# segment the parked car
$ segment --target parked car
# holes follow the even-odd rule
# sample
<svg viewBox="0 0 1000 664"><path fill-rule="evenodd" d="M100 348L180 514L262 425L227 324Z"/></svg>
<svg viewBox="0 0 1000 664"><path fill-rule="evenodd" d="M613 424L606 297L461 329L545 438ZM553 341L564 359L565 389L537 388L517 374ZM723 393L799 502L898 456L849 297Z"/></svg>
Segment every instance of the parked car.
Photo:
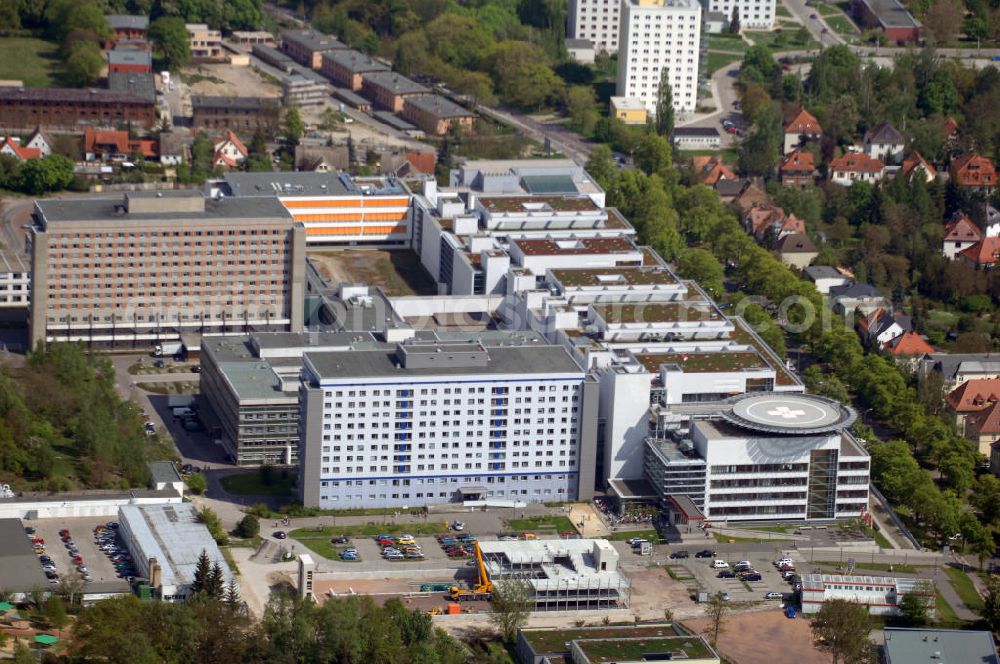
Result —
<svg viewBox="0 0 1000 664"><path fill-rule="evenodd" d="M498 535L498 541L516 541L518 538L516 533L502 533Z"/></svg>
<svg viewBox="0 0 1000 664"><path fill-rule="evenodd" d="M769 600L774 599L783 599L783 593L774 591L766 593L764 597Z"/></svg>
<svg viewBox="0 0 1000 664"><path fill-rule="evenodd" d="M338 536L331 538L330 542L333 544L346 544L349 542L349 538L342 536Z"/></svg>
<svg viewBox="0 0 1000 664"><path fill-rule="evenodd" d="M70 536L70 531L67 529L61 529L59 532L60 537L67 538Z"/></svg>
<svg viewBox="0 0 1000 664"><path fill-rule="evenodd" d="M716 552L712 550L705 549L698 552L695 555L696 558L715 558Z"/></svg>
<svg viewBox="0 0 1000 664"><path fill-rule="evenodd" d="M727 569L731 566L724 560L719 559L715 559L711 564L712 568L719 569Z"/></svg>
<svg viewBox="0 0 1000 664"><path fill-rule="evenodd" d="M789 558L781 558L774 561L774 567L780 567L787 564L793 564L793 561Z"/></svg>
<svg viewBox="0 0 1000 664"><path fill-rule="evenodd" d="M287 533L284 531L278 531L274 532L273 536L277 539L283 540L287 538Z"/></svg>
<svg viewBox="0 0 1000 664"><path fill-rule="evenodd" d="M758 573L751 573L749 574L745 574L742 578L743 580L748 582L753 581L762 581L762 575Z"/></svg>
<svg viewBox="0 0 1000 664"><path fill-rule="evenodd" d="M393 560L396 559L404 559L404 554L398 551L387 551L382 555L387 559Z"/></svg>
<svg viewBox="0 0 1000 664"><path fill-rule="evenodd" d="M787 606L785 609L785 614L786 618L793 619L796 617L796 610L794 606Z"/></svg>
<svg viewBox="0 0 1000 664"><path fill-rule="evenodd" d="M720 596L723 601L729 601L730 597L727 591L720 591Z"/></svg>
<svg viewBox="0 0 1000 664"><path fill-rule="evenodd" d="M735 572L728 570L723 570L718 573L718 578L735 578L736 576Z"/></svg>
<svg viewBox="0 0 1000 664"><path fill-rule="evenodd" d="M464 530L465 526L464 522L456 520L451 525L452 529L459 532Z"/></svg>
<svg viewBox="0 0 1000 664"><path fill-rule="evenodd" d="M685 559L689 558L689 552L685 550L680 550L672 553L667 556L671 559Z"/></svg>

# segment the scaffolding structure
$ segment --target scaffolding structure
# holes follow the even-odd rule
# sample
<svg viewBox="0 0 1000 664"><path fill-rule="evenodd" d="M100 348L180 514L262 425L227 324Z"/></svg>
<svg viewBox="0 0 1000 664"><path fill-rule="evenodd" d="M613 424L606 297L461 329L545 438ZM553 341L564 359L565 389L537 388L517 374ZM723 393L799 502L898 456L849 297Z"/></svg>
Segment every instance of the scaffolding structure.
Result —
<svg viewBox="0 0 1000 664"><path fill-rule="evenodd" d="M483 554L490 580L495 584L507 580L520 580L525 582L529 590L529 597L536 611L590 609L627 608L630 600L630 586L626 577L617 568L617 554L608 569L608 561L602 561L594 542L604 540L546 540L529 542L498 542L510 546L484 547Z"/></svg>

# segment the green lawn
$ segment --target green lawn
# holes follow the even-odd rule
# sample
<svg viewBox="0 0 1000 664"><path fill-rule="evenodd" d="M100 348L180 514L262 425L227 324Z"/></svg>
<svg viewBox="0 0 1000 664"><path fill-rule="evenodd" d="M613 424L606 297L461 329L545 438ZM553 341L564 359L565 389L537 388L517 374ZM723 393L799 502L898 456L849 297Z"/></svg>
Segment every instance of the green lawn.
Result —
<svg viewBox="0 0 1000 664"><path fill-rule="evenodd" d="M284 497L291 496L293 487L294 477L289 471L274 471L271 484L264 484L261 480L259 472L253 471L246 473L230 475L220 478L220 483L225 491L233 495L248 496L275 496Z"/></svg>
<svg viewBox="0 0 1000 664"><path fill-rule="evenodd" d="M405 533L417 536L426 536L449 531L446 523L412 523L395 525L381 523L383 524L371 524L301 528L289 532L290 537L298 540L309 539L327 539L339 535L350 537L373 537L380 534L386 534L397 536Z"/></svg>
<svg viewBox="0 0 1000 664"><path fill-rule="evenodd" d="M979 613L982 609L982 599L975 587L971 579L964 571L950 566L946 566L945 571L953 587L965 605L974 612Z"/></svg>
<svg viewBox="0 0 1000 664"><path fill-rule="evenodd" d="M615 541L624 541L634 537L646 539L652 542L658 542L660 537L657 531L653 529L649 529L645 530L639 530L619 532L613 533L605 539Z"/></svg>
<svg viewBox="0 0 1000 664"><path fill-rule="evenodd" d="M566 531L577 532L576 528L568 517L564 516L542 516L540 517L532 517L520 519L511 519L507 521L507 527L518 532L525 531L535 531L540 530L553 531L561 533Z"/></svg>
<svg viewBox="0 0 1000 664"><path fill-rule="evenodd" d="M34 38L11 37L9 38L0 38L0 80L21 80L26 87L49 87L57 84L62 67L58 54L58 44Z"/></svg>
<svg viewBox="0 0 1000 664"><path fill-rule="evenodd" d="M720 69L726 67L732 63L741 60L742 56L738 54L721 53L713 52L708 52L708 74L711 75Z"/></svg>
<svg viewBox="0 0 1000 664"><path fill-rule="evenodd" d="M818 13L822 16L825 17L837 15L843 13L839 7L833 4L829 4L823 3L816 8Z"/></svg>
<svg viewBox="0 0 1000 664"><path fill-rule="evenodd" d="M825 19L830 28L839 34L853 36L858 34L858 30L852 21L845 16L841 15L839 16L833 16Z"/></svg>
<svg viewBox="0 0 1000 664"><path fill-rule="evenodd" d="M740 35L734 35L722 34L718 35L709 35L709 50L737 52L742 53L749 49L749 44L743 40Z"/></svg>
<svg viewBox="0 0 1000 664"><path fill-rule="evenodd" d="M805 42L799 41L794 37L799 29L785 29L787 30L763 31L745 31L744 35L757 45L765 46L775 53L779 52L801 50L814 50L820 47L819 43L810 36Z"/></svg>
<svg viewBox="0 0 1000 664"><path fill-rule="evenodd" d="M940 591L936 592L936 605L937 621L940 627L945 627L956 628L964 625L964 622L960 620L952 607L943 597Z"/></svg>
<svg viewBox="0 0 1000 664"><path fill-rule="evenodd" d="M874 531L874 538L879 547L883 549L892 549L894 548L891 542L879 531Z"/></svg>
<svg viewBox="0 0 1000 664"><path fill-rule="evenodd" d="M776 9L775 13L777 17L783 17L787 18L792 16L788 9L779 3L776 5Z"/></svg>

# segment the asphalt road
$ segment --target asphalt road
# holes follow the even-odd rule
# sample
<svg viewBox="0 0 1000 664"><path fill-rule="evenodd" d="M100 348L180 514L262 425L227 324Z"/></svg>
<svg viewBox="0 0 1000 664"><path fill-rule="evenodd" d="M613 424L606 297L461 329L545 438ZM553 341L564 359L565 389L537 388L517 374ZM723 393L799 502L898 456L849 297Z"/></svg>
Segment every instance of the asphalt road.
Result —
<svg viewBox="0 0 1000 664"><path fill-rule="evenodd" d="M581 164L586 162L590 153L597 145L586 141L580 136L559 125L541 123L523 114L512 111L480 106L475 109L482 114L510 125L520 130L523 134L536 141L543 144L547 137L552 148L557 151Z"/></svg>

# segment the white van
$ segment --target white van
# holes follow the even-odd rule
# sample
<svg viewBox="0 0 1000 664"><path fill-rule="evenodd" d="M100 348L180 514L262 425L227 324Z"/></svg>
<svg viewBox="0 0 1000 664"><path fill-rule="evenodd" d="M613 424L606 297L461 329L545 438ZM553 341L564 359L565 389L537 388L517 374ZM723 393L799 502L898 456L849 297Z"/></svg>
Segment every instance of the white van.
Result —
<svg viewBox="0 0 1000 664"><path fill-rule="evenodd" d="M178 407L172 409L173 417L178 418L191 417L195 415L195 412L191 408L187 407Z"/></svg>
<svg viewBox="0 0 1000 664"><path fill-rule="evenodd" d="M729 565L726 561L719 559L715 559L712 563L712 568L717 569L728 569Z"/></svg>

